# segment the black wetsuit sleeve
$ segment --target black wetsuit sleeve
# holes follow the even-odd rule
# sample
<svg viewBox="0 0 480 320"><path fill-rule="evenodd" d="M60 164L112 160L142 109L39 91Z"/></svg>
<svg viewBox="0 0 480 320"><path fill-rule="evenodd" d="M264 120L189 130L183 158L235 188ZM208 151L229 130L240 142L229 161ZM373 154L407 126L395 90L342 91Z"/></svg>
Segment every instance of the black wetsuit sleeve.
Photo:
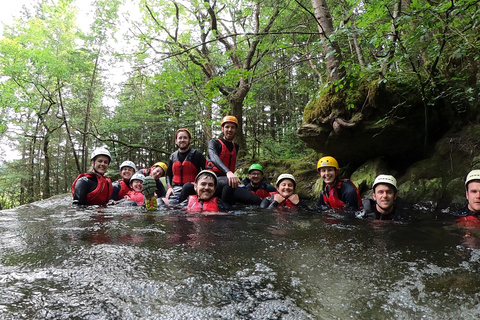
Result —
<svg viewBox="0 0 480 320"><path fill-rule="evenodd" d="M317 203L317 209L324 210L324 209L327 205L324 200L323 195L323 190L320 195L320 197Z"/></svg>
<svg viewBox="0 0 480 320"><path fill-rule="evenodd" d="M346 207L351 207L349 208L357 209L359 206L358 200L358 196L355 188L350 181L344 181L341 185L340 189L338 191L338 195L340 200L344 202Z"/></svg>
<svg viewBox="0 0 480 320"><path fill-rule="evenodd" d="M272 192L276 192L277 190L275 187L269 184L267 184L266 187L266 191L270 192L268 193Z"/></svg>
<svg viewBox="0 0 480 320"><path fill-rule="evenodd" d="M278 202L272 199L274 198L271 197L266 197L265 200L264 198L260 204L260 208L265 209L270 209L275 207L278 206Z"/></svg>
<svg viewBox="0 0 480 320"><path fill-rule="evenodd" d="M161 198L165 196L166 195L166 191L164 186L160 179L156 181L157 189L156 193L158 198Z"/></svg>
<svg viewBox="0 0 480 320"><path fill-rule="evenodd" d="M112 183L112 194L111 199L115 201L121 200L119 198L119 192L121 189L121 187L119 181L116 181Z"/></svg>
<svg viewBox="0 0 480 320"><path fill-rule="evenodd" d="M171 187L173 184L173 165L172 156L170 156L170 157L166 174L166 179L167 187Z"/></svg>
<svg viewBox="0 0 480 320"><path fill-rule="evenodd" d="M86 205L88 204L86 200L87 198L88 193L92 192L97 186L97 182L96 178L89 178L84 176L78 180L77 181L75 185L74 192L74 198L73 200L74 204L82 205Z"/></svg>
<svg viewBox="0 0 480 320"><path fill-rule="evenodd" d="M202 153L201 153L197 150L196 150L192 159L192 162L196 168L198 172L199 172L205 169L206 167L206 160Z"/></svg>
<svg viewBox="0 0 480 320"><path fill-rule="evenodd" d="M220 170L226 174L226 173L231 170L223 163L219 157L220 154L222 149L222 146L218 140L214 139L213 139L209 141L208 148L208 155L209 161L210 161Z"/></svg>

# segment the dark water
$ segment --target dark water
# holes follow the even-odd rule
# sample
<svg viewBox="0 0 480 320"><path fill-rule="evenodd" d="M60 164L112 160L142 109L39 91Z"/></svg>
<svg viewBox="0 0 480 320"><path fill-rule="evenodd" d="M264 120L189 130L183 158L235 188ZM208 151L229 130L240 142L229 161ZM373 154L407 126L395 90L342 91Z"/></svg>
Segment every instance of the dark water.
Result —
<svg viewBox="0 0 480 320"><path fill-rule="evenodd" d="M305 214L291 215L249 210L239 211L233 216L209 217L188 217L175 211L165 211L149 216L139 208L110 208L79 211L70 206L70 197L63 197L0 212L0 319L478 319L480 314L480 229L456 226L452 221L425 219L405 224L377 222Z"/></svg>

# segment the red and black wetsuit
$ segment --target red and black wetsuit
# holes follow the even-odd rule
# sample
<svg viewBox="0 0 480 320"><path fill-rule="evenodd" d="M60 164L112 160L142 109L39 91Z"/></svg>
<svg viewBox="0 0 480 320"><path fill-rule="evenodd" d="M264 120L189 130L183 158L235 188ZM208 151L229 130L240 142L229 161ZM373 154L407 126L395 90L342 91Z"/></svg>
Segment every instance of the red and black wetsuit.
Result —
<svg viewBox="0 0 480 320"><path fill-rule="evenodd" d="M174 186L182 186L186 183L190 182L194 182L196 176L199 172L205 168L206 162L205 157L199 152L195 149L190 149L185 152L181 152L178 150L171 154L166 175L166 181L168 187Z"/></svg>
<svg viewBox="0 0 480 320"><path fill-rule="evenodd" d="M71 190L75 204L84 205L103 205L107 203L110 199L112 194L112 184L110 178L104 176L95 172L90 172L88 173L80 174L76 179L72 185Z"/></svg>
<svg viewBox="0 0 480 320"><path fill-rule="evenodd" d="M227 211L231 209L229 206L216 197L212 197L210 200L204 201L198 199L197 195L189 195L188 202L185 207L188 212L191 213L212 212Z"/></svg>
<svg viewBox="0 0 480 320"><path fill-rule="evenodd" d="M238 144L222 139L214 139L210 140L208 147L208 160L206 169L212 170L214 172L219 176L226 176L227 171L235 172L236 159L239 148Z"/></svg>
<svg viewBox="0 0 480 320"><path fill-rule="evenodd" d="M126 182L124 179L120 179L112 184L113 190L112 194L111 199L117 201L123 199L124 199L124 197L128 192L132 190L129 185L129 181Z"/></svg>
<svg viewBox="0 0 480 320"><path fill-rule="evenodd" d="M260 186L258 187L253 187L249 179L245 178L242 182L245 184L244 188L249 191L259 196L262 200L269 196L271 192L276 192L276 188L266 182L265 178L260 182Z"/></svg>
<svg viewBox="0 0 480 320"><path fill-rule="evenodd" d="M457 217L457 221L456 219L457 224L462 226L469 227L480 227L480 212L476 212L472 211L466 206L465 208L459 211L453 213L453 216Z"/></svg>
<svg viewBox="0 0 480 320"><path fill-rule="evenodd" d="M261 205L260 203L260 208L265 209L270 209L278 207L283 208L296 208L299 206L300 202L296 205L293 203L288 199L286 199L280 203L279 203L275 200L274 199L275 194L279 194L278 193L277 191L269 193L269 196L262 200Z"/></svg>
<svg viewBox="0 0 480 320"><path fill-rule="evenodd" d="M351 208L353 209L360 210L362 206L362 202L361 197L357 188L351 181L347 179L343 179L338 182L335 188L332 188L327 184L322 191L320 198L317 204L317 208L321 209L324 206L328 206L333 209Z"/></svg>

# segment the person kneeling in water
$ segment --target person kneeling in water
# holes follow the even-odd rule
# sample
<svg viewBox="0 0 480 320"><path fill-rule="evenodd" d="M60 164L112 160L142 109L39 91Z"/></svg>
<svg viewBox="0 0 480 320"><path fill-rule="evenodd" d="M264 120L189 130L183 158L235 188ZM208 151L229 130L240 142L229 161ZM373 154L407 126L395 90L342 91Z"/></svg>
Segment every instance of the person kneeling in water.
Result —
<svg viewBox="0 0 480 320"><path fill-rule="evenodd" d="M260 208L265 208L269 209L279 207L290 208L294 208L299 207L300 203L300 199L298 195L294 193L296 185L296 182L294 176L290 174L281 174L277 179L276 183L277 187L277 192L271 192L269 197L267 197L260 203Z"/></svg>
<svg viewBox="0 0 480 320"><path fill-rule="evenodd" d="M182 204L189 213L201 213L212 212L227 211L231 209L231 207L216 197L214 195L217 185L217 177L215 173L211 171L207 170L203 170L195 177L194 187L196 194L188 196L188 202L186 199Z"/></svg>

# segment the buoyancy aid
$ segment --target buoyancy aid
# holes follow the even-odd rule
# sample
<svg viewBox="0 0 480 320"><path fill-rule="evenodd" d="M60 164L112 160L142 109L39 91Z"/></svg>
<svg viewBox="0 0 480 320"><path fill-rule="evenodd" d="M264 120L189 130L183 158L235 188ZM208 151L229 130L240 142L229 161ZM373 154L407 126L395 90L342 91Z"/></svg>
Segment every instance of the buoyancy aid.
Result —
<svg viewBox="0 0 480 320"><path fill-rule="evenodd" d="M285 199L285 200L278 204L278 207L286 207L290 208L297 207L296 205L292 203L289 199ZM269 194L269 198L270 196L272 203L274 200L274 195L279 193L277 192L270 192Z"/></svg>
<svg viewBox="0 0 480 320"><path fill-rule="evenodd" d="M466 215L468 216L464 216L457 219L457 224L466 227L479 227L480 225L480 216L470 215Z"/></svg>
<svg viewBox="0 0 480 320"><path fill-rule="evenodd" d="M83 177L92 178L96 177L97 182L97 186L94 190L87 194L86 204L91 205L101 205L105 204L110 200L113 190L111 181L109 177L106 177L95 172L84 173L79 175L75 180L72 185L71 190L73 196L75 193L75 186L78 180Z"/></svg>
<svg viewBox="0 0 480 320"><path fill-rule="evenodd" d="M184 161L180 163L179 156L179 152L178 150L171 155L172 166L173 178L172 182L176 185L182 185L188 182L194 182L195 178L198 173L198 171L192 161L193 156L196 150L191 148Z"/></svg>
<svg viewBox="0 0 480 320"><path fill-rule="evenodd" d="M120 185L120 189L118 193L118 199L123 199L126 194L132 190L130 188L125 181L122 179L118 181L119 185Z"/></svg>
<svg viewBox="0 0 480 320"><path fill-rule="evenodd" d="M134 201L140 206L144 204L144 196L142 192L140 192L132 190L127 193L127 194L131 201Z"/></svg>
<svg viewBox="0 0 480 320"><path fill-rule="evenodd" d="M262 200L269 196L270 194L267 190L259 188L255 191L251 190L249 190L253 193L259 196Z"/></svg>
<svg viewBox="0 0 480 320"><path fill-rule="evenodd" d="M229 151L227 147L221 139L217 139L217 141L219 141L222 146L222 148L221 152L219 156L220 160L224 163L226 167L228 167L231 172L235 172L236 160L237 153L236 151L235 144L232 150L232 152ZM217 174L224 174L224 172L219 169L210 161L208 161L207 164L207 168Z"/></svg>
<svg viewBox="0 0 480 320"><path fill-rule="evenodd" d="M341 187L343 183L350 183L355 189L357 196L357 203L358 205L357 210L360 210L362 205L362 201L361 197L357 188L350 180L346 179L341 179L343 180L338 181L336 188L332 188L328 185L325 187L322 193L323 199L325 204L329 205L332 209L340 209L345 207L345 202L341 201L338 196L337 189L338 191Z"/></svg>
<svg viewBox="0 0 480 320"><path fill-rule="evenodd" d="M218 198L214 197L207 201L199 200L197 196L198 195L190 195L188 201L188 203L186 209L189 212L217 212L219 211L218 204Z"/></svg>

